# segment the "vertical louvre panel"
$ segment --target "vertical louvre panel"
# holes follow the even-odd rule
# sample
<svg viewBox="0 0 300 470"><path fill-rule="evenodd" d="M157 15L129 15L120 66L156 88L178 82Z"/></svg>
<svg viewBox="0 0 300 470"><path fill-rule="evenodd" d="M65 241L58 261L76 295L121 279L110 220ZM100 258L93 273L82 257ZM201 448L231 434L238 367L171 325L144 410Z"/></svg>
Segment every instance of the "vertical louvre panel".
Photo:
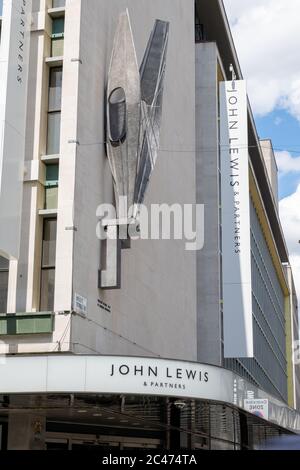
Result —
<svg viewBox="0 0 300 470"><path fill-rule="evenodd" d="M251 263L252 275L253 322L254 332L254 359L225 360L225 366L248 379L257 386L285 401L287 400L287 368L286 357L284 297L270 253L261 228L253 203L251 203L251 249L252 259Z"/></svg>

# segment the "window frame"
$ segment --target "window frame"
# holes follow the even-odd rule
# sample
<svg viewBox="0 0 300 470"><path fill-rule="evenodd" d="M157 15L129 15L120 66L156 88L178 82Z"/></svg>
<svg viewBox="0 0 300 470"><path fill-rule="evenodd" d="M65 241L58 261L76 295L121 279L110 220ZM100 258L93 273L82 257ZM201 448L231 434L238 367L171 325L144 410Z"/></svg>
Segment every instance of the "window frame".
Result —
<svg viewBox="0 0 300 470"><path fill-rule="evenodd" d="M0 276L3 273L7 274L7 278L6 295L6 307L4 307L3 312L1 307L0 309L0 313L7 313L7 307L8 295L8 291L9 273L9 261L4 258L7 262L7 267L1 267L0 265Z"/></svg>
<svg viewBox="0 0 300 470"><path fill-rule="evenodd" d="M49 308L45 309L42 304L43 300L43 293L44 289L43 280L43 274L47 271L53 271L54 275L54 287L55 285L55 273L56 269L55 260L56 254L57 232L57 217L52 217L50 218L45 218L43 222L43 227L42 246L41 259L40 282L40 311L49 311ZM56 221L55 239L54 258L54 262L49 264L44 264L44 250L45 248L44 243L52 240L45 240L45 236L46 224L51 221ZM51 312L54 308L54 293L53 291L52 307ZM49 301L49 290L47 293L47 301Z"/></svg>
<svg viewBox="0 0 300 470"><path fill-rule="evenodd" d="M62 95L63 75L63 69L62 65L57 67L51 67L49 71L48 90L48 104L47 109L48 107L47 116L47 132L46 151L47 155L55 155L60 153L60 148L61 126L61 99ZM51 90L52 74L58 71L61 71L61 77L62 75L61 83L60 102L58 106L53 106L52 108L52 103L50 103L50 94ZM49 135L50 125L50 117L55 115L59 116L59 131L58 142L50 141ZM49 149L53 146L56 151L53 152ZM56 148L57 145L57 150Z"/></svg>

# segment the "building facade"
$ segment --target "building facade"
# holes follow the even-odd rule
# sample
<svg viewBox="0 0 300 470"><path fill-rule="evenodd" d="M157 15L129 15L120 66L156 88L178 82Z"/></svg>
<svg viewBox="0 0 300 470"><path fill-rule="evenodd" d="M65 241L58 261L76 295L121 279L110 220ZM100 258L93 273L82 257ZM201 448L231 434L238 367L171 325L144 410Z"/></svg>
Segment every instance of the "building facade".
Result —
<svg viewBox="0 0 300 470"><path fill-rule="evenodd" d="M22 202L19 252L17 257L0 246L0 353L3 357L6 383L0 381L2 446L10 448L74 448L85 445L136 447L251 448L273 433L299 432L299 372L292 359L293 342L299 338L297 301L288 254L278 214L277 171L271 144L258 138L249 102L248 114L251 256L254 358L224 358L222 275L222 239L220 147L220 106L219 83L232 78L228 66L233 65L237 79L243 79L222 1L216 0L45 0L32 0L30 8L29 60L23 71L28 74L22 179ZM159 158L144 203L149 207L153 204L205 204L204 247L199 251L185 251L185 240L132 240L130 249L122 250L121 289L99 289L99 273L107 263L104 243L96 237L99 204L114 204L113 181L106 153L106 86L114 37L120 15L128 7L137 57L140 65L155 19L170 23ZM71 380L82 360L93 364L93 356L101 361L103 357L124 358L124 364L137 357L133 376L142 375L155 357L159 368L163 357L171 360L169 367L185 370L182 360L194 367L210 368L211 383L228 383L229 395L205 391L197 397L179 376L169 389L155 393L155 384L143 394L134 380L121 389L111 384L111 389L91 382L91 389ZM263 420L250 415L245 400L267 400L268 411ZM56 384L51 386L31 382L39 375L48 383L47 369L50 361L57 370ZM10 371L18 377L18 369L28 369L28 387L10 381ZM5 24L7 7L5 0L1 44L8 28ZM1 223L4 242L10 238L7 226ZM13 0L17 12L24 0ZM94 362L95 373L102 373ZM70 381L64 384L64 374Z"/></svg>
<svg viewBox="0 0 300 470"><path fill-rule="evenodd" d="M243 78L226 18L225 12L221 5L204 1L196 3L197 29L202 34L196 38L196 88L198 93L196 107L198 111L196 129L203 127L198 136L197 178L198 200L206 200L208 206L205 228L206 232L204 249L199 252L197 261L198 269L198 359L226 366L247 378L252 382L284 400L288 400L288 366L291 359L290 345L286 344L288 319L290 315L289 301L291 290L285 271L285 266L289 261L278 212L277 168L273 151L269 141L259 141L249 103L248 112L250 203L252 298L254 337L254 359L224 359L222 348L222 292L222 252L220 228L222 224L220 207L223 203L220 199L220 167L218 143L219 138L218 117L218 82L228 76L229 66L233 64L238 77ZM214 330L214 335L206 333Z"/></svg>

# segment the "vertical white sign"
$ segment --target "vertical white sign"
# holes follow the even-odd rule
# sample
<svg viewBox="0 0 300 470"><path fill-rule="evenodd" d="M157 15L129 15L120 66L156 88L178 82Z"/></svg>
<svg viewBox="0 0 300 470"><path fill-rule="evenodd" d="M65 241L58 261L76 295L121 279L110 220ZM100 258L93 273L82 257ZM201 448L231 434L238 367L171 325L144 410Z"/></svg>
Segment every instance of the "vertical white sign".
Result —
<svg viewBox="0 0 300 470"><path fill-rule="evenodd" d="M253 331L252 308L251 277L250 215L249 185L248 145L247 93L245 81L229 81L220 83L220 142L221 176L222 235L222 264L223 286L223 314L224 336L224 357L253 357Z"/></svg>
<svg viewBox="0 0 300 470"><path fill-rule="evenodd" d="M18 258L19 254L22 200L25 147L27 92L31 13L31 0L4 0L3 5L0 53L0 254L10 258Z"/></svg>

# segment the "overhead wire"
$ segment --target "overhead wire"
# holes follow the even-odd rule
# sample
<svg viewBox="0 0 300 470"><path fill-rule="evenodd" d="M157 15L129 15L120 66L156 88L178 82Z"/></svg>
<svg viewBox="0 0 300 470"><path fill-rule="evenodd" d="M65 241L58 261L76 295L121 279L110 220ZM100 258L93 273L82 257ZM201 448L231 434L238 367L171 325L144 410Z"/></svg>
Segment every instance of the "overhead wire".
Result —
<svg viewBox="0 0 300 470"><path fill-rule="evenodd" d="M198 147L194 149L185 149L183 148L179 149L175 149L167 148L160 147L159 152L166 153L195 153L200 151L211 152L215 152L219 148L231 148L232 146L228 144L228 145L218 143L214 146L206 147ZM233 147L241 150L255 148L266 149L270 149L270 146L258 145L237 145ZM300 145L298 150L286 147L276 147L272 146L273 150L280 152L299 153L300 157ZM100 141L96 142L84 143L79 142L79 147L98 146L106 145L108 143L105 141Z"/></svg>

